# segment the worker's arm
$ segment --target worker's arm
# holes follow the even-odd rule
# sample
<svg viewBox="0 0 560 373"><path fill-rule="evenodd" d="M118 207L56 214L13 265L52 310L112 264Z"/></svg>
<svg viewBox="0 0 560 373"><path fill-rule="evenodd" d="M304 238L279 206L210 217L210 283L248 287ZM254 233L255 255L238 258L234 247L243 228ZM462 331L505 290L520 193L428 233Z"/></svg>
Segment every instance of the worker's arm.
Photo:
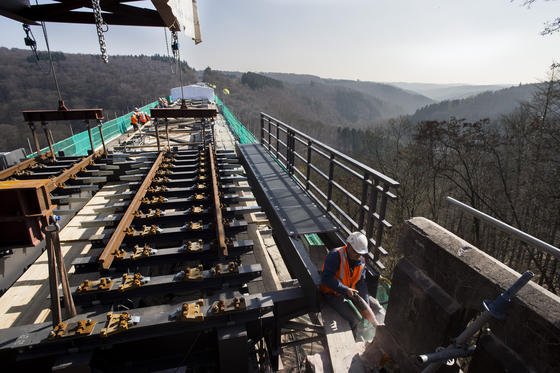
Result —
<svg viewBox="0 0 560 373"><path fill-rule="evenodd" d="M358 290L360 296L367 302L369 301L368 291L366 281L366 270L364 269L361 274L361 279L357 282L356 286L356 290Z"/></svg>
<svg viewBox="0 0 560 373"><path fill-rule="evenodd" d="M321 283L342 295L347 295L347 287L340 282L336 277L336 273L340 265L340 255L335 251L331 251L327 256L325 260L324 269L321 278Z"/></svg>

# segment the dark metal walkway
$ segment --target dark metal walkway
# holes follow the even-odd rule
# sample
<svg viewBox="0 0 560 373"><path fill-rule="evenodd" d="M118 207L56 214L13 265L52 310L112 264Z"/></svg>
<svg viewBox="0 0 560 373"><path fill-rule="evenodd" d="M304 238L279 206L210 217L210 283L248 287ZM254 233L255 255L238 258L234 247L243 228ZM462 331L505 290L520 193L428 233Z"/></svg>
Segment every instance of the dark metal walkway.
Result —
<svg viewBox="0 0 560 373"><path fill-rule="evenodd" d="M273 210L291 236L312 233L322 233L335 231L339 228L334 225L302 189L268 153L260 144L240 144L239 149L246 164L246 169L250 178L255 180L260 186L265 196L271 205Z"/></svg>

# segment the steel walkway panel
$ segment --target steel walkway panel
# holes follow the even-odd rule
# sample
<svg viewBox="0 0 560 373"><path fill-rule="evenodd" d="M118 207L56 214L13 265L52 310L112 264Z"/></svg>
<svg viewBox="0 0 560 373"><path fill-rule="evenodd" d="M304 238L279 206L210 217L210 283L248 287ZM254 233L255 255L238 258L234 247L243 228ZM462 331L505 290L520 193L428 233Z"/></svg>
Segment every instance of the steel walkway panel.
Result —
<svg viewBox="0 0 560 373"><path fill-rule="evenodd" d="M319 233L336 231L337 227L326 215L324 211L319 208L305 192L271 156L261 144L239 144L240 153L246 163L249 177L259 185L264 195L286 229L291 234L298 234Z"/></svg>

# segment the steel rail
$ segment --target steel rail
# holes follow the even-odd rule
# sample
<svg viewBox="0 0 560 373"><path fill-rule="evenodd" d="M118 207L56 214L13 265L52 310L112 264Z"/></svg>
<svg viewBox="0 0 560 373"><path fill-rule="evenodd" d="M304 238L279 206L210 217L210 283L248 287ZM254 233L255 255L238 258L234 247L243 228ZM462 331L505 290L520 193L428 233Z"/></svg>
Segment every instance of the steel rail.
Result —
<svg viewBox="0 0 560 373"><path fill-rule="evenodd" d="M557 259L560 259L560 249L541 240L522 231L484 213L451 197L448 196L446 199L449 203L474 216L492 225L498 229L519 239L524 242L537 247L552 255Z"/></svg>
<svg viewBox="0 0 560 373"><path fill-rule="evenodd" d="M141 204L142 199L145 195L149 186L156 175L156 173L164 159L164 152L160 152L158 156L155 160L150 170L141 184L118 225L98 259L103 269L109 269L114 259L115 253L122 243L125 236L125 229L129 227L134 218L134 212L137 211Z"/></svg>
<svg viewBox="0 0 560 373"><path fill-rule="evenodd" d="M104 152L100 151L92 154L84 158L78 162L73 164L69 169L65 170L59 175L53 178L51 183L47 187L48 191L50 192L58 188L62 184L68 180L75 175L82 171L82 169L93 163L94 159L102 155Z"/></svg>
<svg viewBox="0 0 560 373"><path fill-rule="evenodd" d="M36 164L37 162L36 158L31 158L18 163L4 170L0 171L0 180L6 179L10 177L14 174L18 172L26 169Z"/></svg>
<svg viewBox="0 0 560 373"><path fill-rule="evenodd" d="M225 234L222 216L221 206L218 187L218 179L216 169L216 163L214 150L212 144L209 144L208 146L210 162L210 167L211 173L213 194L215 209L215 213L217 232L218 245L224 257L228 255L228 249L225 240Z"/></svg>

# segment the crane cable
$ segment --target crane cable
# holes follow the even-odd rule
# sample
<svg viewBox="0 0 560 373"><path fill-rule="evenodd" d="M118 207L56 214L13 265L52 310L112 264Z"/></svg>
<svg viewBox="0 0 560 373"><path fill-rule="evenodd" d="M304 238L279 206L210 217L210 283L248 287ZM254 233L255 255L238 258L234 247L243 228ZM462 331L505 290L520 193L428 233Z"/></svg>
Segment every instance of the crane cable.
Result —
<svg viewBox="0 0 560 373"><path fill-rule="evenodd" d="M177 60L178 61L179 75L181 88L181 92L182 104L180 105L184 105L185 100L184 95L184 91L182 73L182 69L180 53L179 42L179 37L177 32L176 31L172 31L172 43L171 45L174 56Z"/></svg>
<svg viewBox="0 0 560 373"><path fill-rule="evenodd" d="M167 30L165 26L163 29L164 31L165 41L167 52L167 57L171 59L171 55L169 49L169 44L167 34ZM171 69L171 73L173 74L175 73L173 69L173 63L172 61L170 65Z"/></svg>
<svg viewBox="0 0 560 373"><path fill-rule="evenodd" d="M59 108L60 110L64 106L62 97L54 65L50 48L47 31L46 26L44 21L40 21L41 24L44 37L50 62L51 71L52 71L53 78L56 88L59 100ZM36 1L36 2L38 6L37 0Z"/></svg>

